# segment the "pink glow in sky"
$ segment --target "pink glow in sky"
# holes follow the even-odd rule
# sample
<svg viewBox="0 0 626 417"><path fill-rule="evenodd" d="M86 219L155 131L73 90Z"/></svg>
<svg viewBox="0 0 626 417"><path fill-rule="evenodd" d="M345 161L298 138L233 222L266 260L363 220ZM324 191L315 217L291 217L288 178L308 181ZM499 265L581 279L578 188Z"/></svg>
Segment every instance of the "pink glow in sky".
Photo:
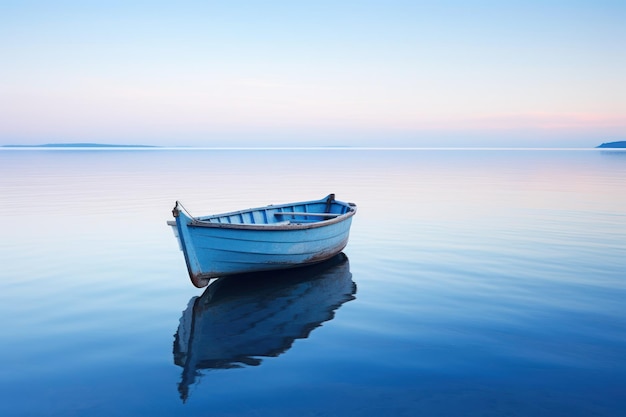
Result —
<svg viewBox="0 0 626 417"><path fill-rule="evenodd" d="M289 145L516 146L593 146L610 140L626 140L626 3L615 1L529 1L510 6L508 2L458 1L430 2L417 1L305 2L148 2L131 6L124 2L80 2L8 1L0 15L0 144L71 142L143 143L161 145Z"/></svg>

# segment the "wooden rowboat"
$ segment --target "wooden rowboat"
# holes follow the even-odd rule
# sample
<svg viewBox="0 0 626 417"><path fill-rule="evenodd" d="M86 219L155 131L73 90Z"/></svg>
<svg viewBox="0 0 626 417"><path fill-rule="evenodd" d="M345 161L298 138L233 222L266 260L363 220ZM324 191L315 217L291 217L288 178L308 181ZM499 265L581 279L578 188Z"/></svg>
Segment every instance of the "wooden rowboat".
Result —
<svg viewBox="0 0 626 417"><path fill-rule="evenodd" d="M191 216L177 200L173 212L176 222L168 222L174 229L184 256L191 281L197 288L205 287L212 278L243 273L292 268L324 261L341 252L347 244L352 217L356 212L356 205L335 200L335 195L331 194L322 199L310 201L267 206L220 214L198 217Z"/></svg>

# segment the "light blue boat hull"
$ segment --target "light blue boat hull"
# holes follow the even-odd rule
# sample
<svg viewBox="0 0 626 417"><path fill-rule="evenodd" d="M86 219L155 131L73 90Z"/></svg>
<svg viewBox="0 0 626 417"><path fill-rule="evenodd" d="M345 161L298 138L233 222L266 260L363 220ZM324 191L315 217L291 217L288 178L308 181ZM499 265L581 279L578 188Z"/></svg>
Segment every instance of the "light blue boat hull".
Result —
<svg viewBox="0 0 626 417"><path fill-rule="evenodd" d="M326 260L341 252L347 244L352 218L356 211L355 204L336 201L332 194L323 199L304 202L269 206L210 216L195 218L187 214L178 201L173 212L176 219L176 230L181 249L184 255L190 277L194 285L200 288L206 286L211 278L243 273L290 268L312 264Z"/></svg>

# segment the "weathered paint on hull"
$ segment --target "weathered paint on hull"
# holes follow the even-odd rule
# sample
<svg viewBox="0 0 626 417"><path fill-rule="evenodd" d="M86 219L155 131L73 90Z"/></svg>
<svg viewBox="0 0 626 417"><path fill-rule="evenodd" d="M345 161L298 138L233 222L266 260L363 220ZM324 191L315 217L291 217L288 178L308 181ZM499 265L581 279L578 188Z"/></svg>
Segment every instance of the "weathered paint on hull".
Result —
<svg viewBox="0 0 626 417"><path fill-rule="evenodd" d="M195 225L193 219L180 210L176 217L176 225L180 245L184 253L188 271L193 284L200 288L206 286L211 278L243 273L291 268L308 265L326 260L341 252L347 246L353 212L341 219L319 223L313 227L293 227L286 228L272 227L267 230L221 227L206 227Z"/></svg>

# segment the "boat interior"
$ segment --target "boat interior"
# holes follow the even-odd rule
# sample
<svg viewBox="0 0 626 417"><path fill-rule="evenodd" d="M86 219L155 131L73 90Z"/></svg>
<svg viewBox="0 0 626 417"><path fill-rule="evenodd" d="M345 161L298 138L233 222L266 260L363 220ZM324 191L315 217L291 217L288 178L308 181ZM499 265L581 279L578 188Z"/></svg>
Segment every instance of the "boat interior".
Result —
<svg viewBox="0 0 626 417"><path fill-rule="evenodd" d="M269 206L261 208L244 210L235 212L202 217L196 218L197 221L209 223L234 224L271 225L279 225L293 223L314 223L332 219L340 216L352 210L350 206L343 203L339 203L333 200L322 200L313 202L273 206Z"/></svg>

